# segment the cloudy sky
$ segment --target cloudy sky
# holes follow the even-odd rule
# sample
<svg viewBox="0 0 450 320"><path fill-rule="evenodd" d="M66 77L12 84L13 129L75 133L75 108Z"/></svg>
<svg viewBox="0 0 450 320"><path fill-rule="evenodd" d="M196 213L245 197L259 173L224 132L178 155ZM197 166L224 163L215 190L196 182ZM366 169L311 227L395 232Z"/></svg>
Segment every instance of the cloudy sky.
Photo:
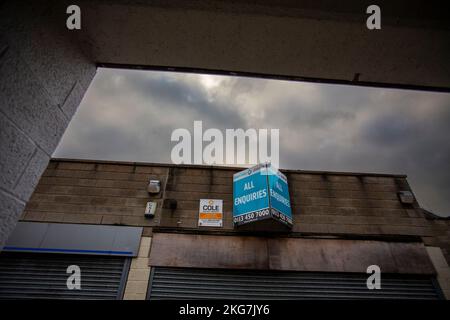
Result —
<svg viewBox="0 0 450 320"><path fill-rule="evenodd" d="M171 141L172 130L184 127L193 133L193 121L203 120L203 129L216 128L223 130L227 128L273 128L280 129L280 167L290 169L361 172L406 173L415 193L423 207L441 215L450 215L450 94L297 82L236 77L131 70L99 69L97 74L55 152L53 157L171 163L171 149L177 143Z"/></svg>

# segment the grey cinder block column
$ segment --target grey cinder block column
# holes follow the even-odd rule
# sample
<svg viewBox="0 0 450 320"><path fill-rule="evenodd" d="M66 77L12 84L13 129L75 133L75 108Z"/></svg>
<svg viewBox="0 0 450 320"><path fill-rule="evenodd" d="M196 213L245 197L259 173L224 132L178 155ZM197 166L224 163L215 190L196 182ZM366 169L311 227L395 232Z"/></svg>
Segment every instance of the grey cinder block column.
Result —
<svg viewBox="0 0 450 320"><path fill-rule="evenodd" d="M11 1L0 5L0 250L15 226L41 175L45 169L51 156L77 108L95 73L96 66L78 47L73 34L65 26L66 13L63 7L56 7L52 1Z"/></svg>

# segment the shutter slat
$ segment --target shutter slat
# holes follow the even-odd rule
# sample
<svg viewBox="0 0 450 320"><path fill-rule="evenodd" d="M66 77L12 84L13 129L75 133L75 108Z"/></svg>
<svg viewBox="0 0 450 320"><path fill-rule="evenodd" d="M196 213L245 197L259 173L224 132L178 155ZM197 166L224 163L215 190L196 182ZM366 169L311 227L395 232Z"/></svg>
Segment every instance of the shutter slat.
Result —
<svg viewBox="0 0 450 320"><path fill-rule="evenodd" d="M80 255L28 253L17 253L1 252L0 257L0 299L119 299L124 280L122 276L127 258L114 256L98 256L92 255L86 256ZM71 290L67 288L66 282L70 275L66 272L68 265L78 265L81 270L81 290Z"/></svg>
<svg viewBox="0 0 450 320"><path fill-rule="evenodd" d="M154 267L150 284L150 299L440 299L438 291L430 277L420 276L392 275L381 275L381 290L369 290L366 286L367 274L304 272L290 272L246 270L199 269Z"/></svg>

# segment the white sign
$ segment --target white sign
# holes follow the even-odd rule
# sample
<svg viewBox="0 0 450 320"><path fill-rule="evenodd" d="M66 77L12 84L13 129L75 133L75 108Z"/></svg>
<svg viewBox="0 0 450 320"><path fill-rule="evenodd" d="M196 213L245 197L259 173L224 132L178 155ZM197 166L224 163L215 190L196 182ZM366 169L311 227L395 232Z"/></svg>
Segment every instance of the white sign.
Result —
<svg viewBox="0 0 450 320"><path fill-rule="evenodd" d="M157 203L155 202L147 202L145 211L144 215L147 217L153 217L155 214Z"/></svg>
<svg viewBox="0 0 450 320"><path fill-rule="evenodd" d="M200 199L199 214L199 221L198 226L216 227L222 227L223 219L223 200L219 199Z"/></svg>

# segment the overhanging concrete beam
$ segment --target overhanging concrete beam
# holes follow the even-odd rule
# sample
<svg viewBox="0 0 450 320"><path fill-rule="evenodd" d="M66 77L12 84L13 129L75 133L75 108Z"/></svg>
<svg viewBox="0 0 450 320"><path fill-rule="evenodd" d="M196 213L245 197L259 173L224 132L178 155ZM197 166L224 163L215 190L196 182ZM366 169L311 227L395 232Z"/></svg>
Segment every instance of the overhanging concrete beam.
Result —
<svg viewBox="0 0 450 320"><path fill-rule="evenodd" d="M450 91L450 24L442 10L441 4L425 1L379 1L382 15L382 30L367 30L366 25L368 1L303 1L172 1L168 4L162 1L117 1L80 3L83 16L83 28L78 34L80 41L96 62L106 66L132 66L218 73L234 73L253 76L285 77L296 80L433 90Z"/></svg>

